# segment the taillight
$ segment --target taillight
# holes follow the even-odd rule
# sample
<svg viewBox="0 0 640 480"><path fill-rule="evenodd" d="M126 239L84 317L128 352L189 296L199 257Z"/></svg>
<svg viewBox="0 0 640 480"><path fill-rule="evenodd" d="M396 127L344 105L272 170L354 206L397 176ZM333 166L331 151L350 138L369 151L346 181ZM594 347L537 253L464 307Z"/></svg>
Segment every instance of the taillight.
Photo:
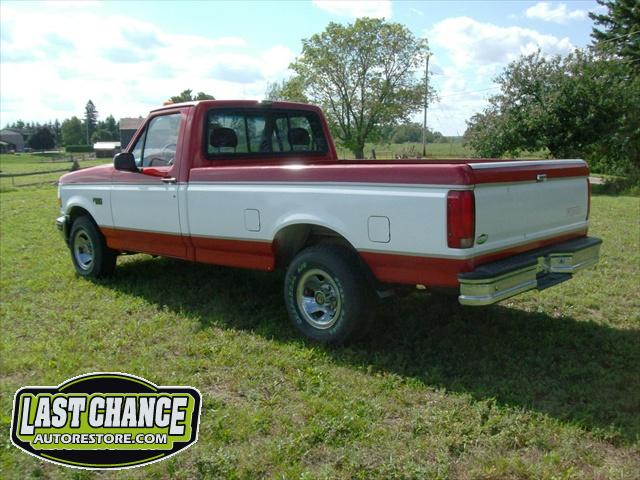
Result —
<svg viewBox="0 0 640 480"><path fill-rule="evenodd" d="M588 199L587 211L586 220L588 220L590 215L591 195L591 184L588 178L587 177L587 181Z"/></svg>
<svg viewBox="0 0 640 480"><path fill-rule="evenodd" d="M475 199L473 191L468 190L466 191L449 191L447 198L447 239L449 248L468 248L472 247L474 243L475 227Z"/></svg>

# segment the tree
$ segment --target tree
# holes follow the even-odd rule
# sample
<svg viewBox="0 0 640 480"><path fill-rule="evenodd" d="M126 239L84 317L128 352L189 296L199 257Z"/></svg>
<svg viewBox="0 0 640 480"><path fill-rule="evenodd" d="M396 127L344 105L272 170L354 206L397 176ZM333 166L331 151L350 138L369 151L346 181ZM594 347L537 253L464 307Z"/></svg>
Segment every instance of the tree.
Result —
<svg viewBox="0 0 640 480"><path fill-rule="evenodd" d="M118 123L113 116L114 115L110 115L105 119L104 123L103 128L111 133L111 135L112 139L116 139L119 138L120 133L119 132L119 127Z"/></svg>
<svg viewBox="0 0 640 480"><path fill-rule="evenodd" d="M612 174L635 175L640 171L640 98L640 76L635 75L628 64L590 53L577 51L567 56L545 59L539 52L523 57L509 65L496 80L502 91L489 99L489 107L469 120L465 139L480 156L498 157L506 154L515 155L524 150L535 151L547 149L554 158L586 158L594 170Z"/></svg>
<svg viewBox="0 0 640 480"><path fill-rule="evenodd" d="M72 145L76 145L83 144L84 139L82 122L75 115L69 119L63 120L61 127L62 142L64 146Z"/></svg>
<svg viewBox="0 0 640 480"><path fill-rule="evenodd" d="M422 127L419 123L411 122L399 125L394 128L391 138L391 143L417 143L422 141ZM426 139L427 143L434 143L441 140L444 136L439 132L435 132L427 128Z"/></svg>
<svg viewBox="0 0 640 480"><path fill-rule="evenodd" d="M97 121L98 116L98 112L95 106L90 99L85 106L85 115L84 120L86 135L86 144L88 144L92 133L95 129Z"/></svg>
<svg viewBox="0 0 640 480"><path fill-rule="evenodd" d="M62 144L61 131L61 125L58 119L56 119L52 125L51 129L53 136L54 134L55 145L57 146Z"/></svg>
<svg viewBox="0 0 640 480"><path fill-rule="evenodd" d="M110 131L103 128L97 128L93 133L91 137L91 144L93 144L97 142L106 141L112 141L115 139Z"/></svg>
<svg viewBox="0 0 640 480"><path fill-rule="evenodd" d="M45 150L54 148L55 144L55 138L53 134L49 128L45 127L39 127L33 135L31 135L27 143L30 148L37 150Z"/></svg>
<svg viewBox="0 0 640 480"><path fill-rule="evenodd" d="M613 54L632 63L636 70L640 70L640 5L637 0L597 0L598 4L607 8L607 12L602 14L590 12L589 16L595 23L592 32L595 48L603 52ZM602 26L601 30L595 26Z"/></svg>
<svg viewBox="0 0 640 480"><path fill-rule="evenodd" d="M309 103L309 99L304 92L305 87L303 79L298 76L294 76L287 80L282 80L280 83L276 82L268 84L265 99L273 101L287 101L305 103Z"/></svg>
<svg viewBox="0 0 640 480"><path fill-rule="evenodd" d="M176 96L173 96L170 98L171 102L176 103L204 100L215 100L214 96L203 92L199 92L194 96L191 89L186 89Z"/></svg>
<svg viewBox="0 0 640 480"><path fill-rule="evenodd" d="M415 123L406 123L398 126L394 130L393 135L391 139L393 143L402 143L417 142L421 142L422 138L422 127Z"/></svg>
<svg viewBox="0 0 640 480"><path fill-rule="evenodd" d="M422 69L428 52L426 40L416 38L405 26L379 19L361 18L345 26L331 22L323 32L303 40L302 54L290 66L300 77L305 87L304 92L310 100L323 106L335 136L359 158L363 158L365 142L374 138L380 126L406 119L423 105L425 92L422 79L414 75Z"/></svg>

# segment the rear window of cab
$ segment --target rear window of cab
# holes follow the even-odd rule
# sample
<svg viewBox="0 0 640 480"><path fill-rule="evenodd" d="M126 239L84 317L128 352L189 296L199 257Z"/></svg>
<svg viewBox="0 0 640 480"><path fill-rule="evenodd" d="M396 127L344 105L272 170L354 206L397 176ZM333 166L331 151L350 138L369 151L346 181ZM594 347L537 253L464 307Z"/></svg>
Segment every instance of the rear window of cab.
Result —
<svg viewBox="0 0 640 480"><path fill-rule="evenodd" d="M208 112L206 118L204 145L206 158L210 160L223 159L231 159L237 157L281 157L301 154L326 154L327 144L320 119L315 112L302 110L258 109L213 109Z"/></svg>

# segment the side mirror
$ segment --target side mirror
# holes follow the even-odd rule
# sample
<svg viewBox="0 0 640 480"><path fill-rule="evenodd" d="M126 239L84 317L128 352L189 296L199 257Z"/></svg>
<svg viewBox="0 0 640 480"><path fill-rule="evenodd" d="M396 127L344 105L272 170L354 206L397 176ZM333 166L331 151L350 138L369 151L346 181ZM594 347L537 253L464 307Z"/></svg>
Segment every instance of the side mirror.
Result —
<svg viewBox="0 0 640 480"><path fill-rule="evenodd" d="M126 152L115 154L114 159L114 168L117 170L135 172L139 172L139 169L135 163L135 159L132 153Z"/></svg>

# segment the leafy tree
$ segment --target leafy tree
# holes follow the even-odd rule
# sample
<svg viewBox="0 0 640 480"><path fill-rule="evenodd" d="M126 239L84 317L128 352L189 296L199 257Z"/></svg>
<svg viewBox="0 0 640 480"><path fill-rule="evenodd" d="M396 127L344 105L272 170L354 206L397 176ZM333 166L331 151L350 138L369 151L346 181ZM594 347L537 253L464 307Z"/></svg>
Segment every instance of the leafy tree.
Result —
<svg viewBox="0 0 640 480"><path fill-rule="evenodd" d="M98 112L95 106L90 99L85 106L85 114L84 121L86 133L87 144L89 144L89 140L93 131L95 130L98 116Z"/></svg>
<svg viewBox="0 0 640 480"><path fill-rule="evenodd" d="M54 136L55 144L56 146L61 144L62 143L61 132L61 125L58 119L56 119L53 123L51 127L51 131Z"/></svg>
<svg viewBox="0 0 640 480"><path fill-rule="evenodd" d="M75 115L69 119L67 119L62 122L61 129L62 141L63 145L76 145L83 144L85 138L83 134L83 129L82 122Z"/></svg>
<svg viewBox="0 0 640 480"><path fill-rule="evenodd" d="M55 144L55 138L53 134L49 128L45 127L39 127L33 135L31 135L27 143L30 148L37 150L45 150L54 148Z"/></svg>
<svg viewBox="0 0 640 480"><path fill-rule="evenodd" d="M392 143L415 143L422 142L422 133L423 129L421 125L414 122L401 124L395 127L391 139ZM444 138L440 132L435 132L427 128L426 137L427 143L434 143Z"/></svg>
<svg viewBox="0 0 640 480"><path fill-rule="evenodd" d="M104 123L103 128L111 133L112 140L113 139L115 139L119 138L119 127L118 123L113 116L114 115L110 115L105 119Z"/></svg>
<svg viewBox="0 0 640 480"><path fill-rule="evenodd" d="M304 92L312 102L323 106L336 137L359 158L363 158L365 141L374 139L383 125L406 119L423 105L425 91L422 80L414 75L423 69L425 57L428 52L426 40L416 38L404 25L371 18L359 18L352 24L342 25L331 22L323 32L303 40L302 53L290 67L301 79L305 87Z"/></svg>
<svg viewBox="0 0 640 480"><path fill-rule="evenodd" d="M103 128L97 128L93 133L91 137L91 144L93 144L97 142L106 141L111 141L115 139L111 132L110 131Z"/></svg>
<svg viewBox="0 0 640 480"><path fill-rule="evenodd" d="M607 12L602 14L592 12L588 14L595 24L592 31L595 45L598 50L616 55L634 64L635 70L640 70L640 3L636 0L596 0L599 4L607 8Z"/></svg>
<svg viewBox="0 0 640 480"><path fill-rule="evenodd" d="M588 160L594 170L614 174L637 174L640 170L640 100L640 76L635 75L628 64L589 53L577 51L571 55L546 59L539 52L523 57L509 65L496 80L502 91L489 99L489 107L469 120L465 139L480 156L497 157L507 154L516 155L522 150L535 151L546 148L556 158L569 158L582 157Z"/></svg>
<svg viewBox="0 0 640 480"><path fill-rule="evenodd" d="M393 134L392 139L392 143L397 143L420 142L422 139L422 127L415 123L406 123L396 127Z"/></svg>
<svg viewBox="0 0 640 480"><path fill-rule="evenodd" d="M287 101L305 103L309 103L309 99L304 92L305 87L303 79L298 76L294 76L287 80L283 80L279 83L277 82L271 83L267 86L267 90L264 97L268 100L277 101Z"/></svg>
<svg viewBox="0 0 640 480"><path fill-rule="evenodd" d="M212 95L202 92L198 92L196 95L192 95L192 89L186 89L176 96L172 96L170 99L173 103L177 103L193 101L204 100L213 100L216 98Z"/></svg>

